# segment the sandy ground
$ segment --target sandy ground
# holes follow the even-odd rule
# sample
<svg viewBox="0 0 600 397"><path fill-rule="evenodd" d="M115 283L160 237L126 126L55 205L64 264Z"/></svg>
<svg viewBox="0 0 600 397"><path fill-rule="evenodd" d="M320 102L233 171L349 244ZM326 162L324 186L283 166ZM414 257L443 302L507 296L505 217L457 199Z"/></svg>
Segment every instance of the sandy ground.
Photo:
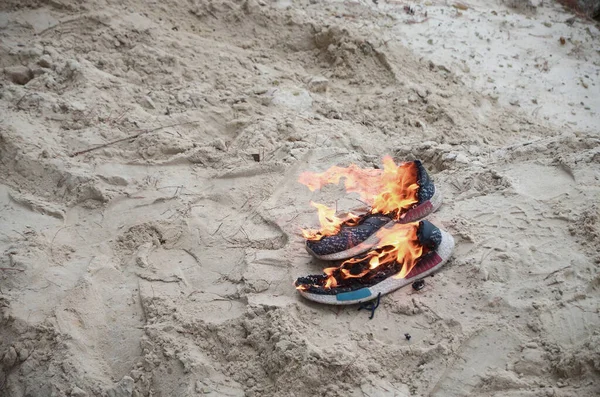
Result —
<svg viewBox="0 0 600 397"><path fill-rule="evenodd" d="M398 1L240 1L174 0L167 2L82 0L4 1L0 4L0 164L0 396L509 396L597 396L600 392L600 131L600 35L597 26L546 2L535 7L490 1L405 3ZM452 233L458 242L453 259L417 293L408 287L385 297L373 320L355 307L336 309L302 301L292 286L295 277L320 272L323 266L305 253L299 229L317 223L310 199L350 208L358 203L334 187L312 194L296 180L302 170L321 171L332 165L377 166L385 153L399 160L422 159L446 198L432 220Z"/></svg>

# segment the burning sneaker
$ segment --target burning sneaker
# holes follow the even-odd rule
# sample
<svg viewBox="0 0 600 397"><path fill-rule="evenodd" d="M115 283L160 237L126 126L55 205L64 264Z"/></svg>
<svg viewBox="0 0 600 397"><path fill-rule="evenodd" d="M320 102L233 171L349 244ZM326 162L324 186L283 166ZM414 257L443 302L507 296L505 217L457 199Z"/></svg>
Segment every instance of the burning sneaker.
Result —
<svg viewBox="0 0 600 397"><path fill-rule="evenodd" d="M300 294L310 300L325 304L346 305L364 302L376 298L379 294L384 295L404 286L408 285L437 271L451 256L454 246L454 238L449 234L426 220L422 221L408 224L395 223L391 228L382 228L377 233L380 241L375 249L365 254L345 261L338 267L325 268L323 275L313 275L298 278L295 285Z"/></svg>
<svg viewBox="0 0 600 397"><path fill-rule="evenodd" d="M397 165L389 156L383 159L384 169L361 169L353 165L347 168L333 167L321 174L303 173L298 180L313 191L327 184L338 183L344 176L346 190L350 193L358 193L363 201L370 205L371 209L365 214L361 216L350 213L342 217L337 217L334 210L322 204L310 203L317 208L321 230L304 230L303 235L307 239L306 248L309 253L322 260L340 260L347 259L368 251L380 242L375 232L384 227L388 228L397 223L407 223L417 221L437 210L442 203L442 195L434 186L421 162L417 160Z"/></svg>

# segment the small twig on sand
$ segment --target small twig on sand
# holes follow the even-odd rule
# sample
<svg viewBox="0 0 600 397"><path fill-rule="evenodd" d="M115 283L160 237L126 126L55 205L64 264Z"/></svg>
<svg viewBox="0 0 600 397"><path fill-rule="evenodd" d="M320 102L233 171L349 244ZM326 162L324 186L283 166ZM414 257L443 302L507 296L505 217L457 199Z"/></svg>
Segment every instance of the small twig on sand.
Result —
<svg viewBox="0 0 600 397"><path fill-rule="evenodd" d="M557 135L559 136L555 136L548 138L544 138L531 140L511 145L499 148L501 150L510 150L533 144L543 143L546 144L554 142L559 141L564 138L564 135ZM600 142L597 138L589 137L589 139L594 140L592 141Z"/></svg>
<svg viewBox="0 0 600 397"><path fill-rule="evenodd" d="M59 232L67 228L67 226L63 226L58 229L54 235L52 241L51 239L50 248L50 255L53 260L54 260L54 256L53 247L54 242Z"/></svg>
<svg viewBox="0 0 600 397"><path fill-rule="evenodd" d="M571 267L571 265L569 265L562 268L556 270L548 274L544 279L545 281L553 275L559 272Z"/></svg>
<svg viewBox="0 0 600 397"><path fill-rule="evenodd" d="M74 157L93 151L100 149L122 142L138 138L140 136L148 133L155 132L162 129L178 126L198 123L200 121L193 121L189 122L185 122L168 125L159 127L149 130L145 130L133 135L108 142L108 143L103 144L90 148L79 151L71 154L69 157Z"/></svg>
<svg viewBox="0 0 600 397"><path fill-rule="evenodd" d="M1 271L15 271L24 272L24 269L11 268L7 268L1 267L3 268L0 268Z"/></svg>
<svg viewBox="0 0 600 397"><path fill-rule="evenodd" d="M31 93L27 92L29 93L24 94L17 102L15 105L16 110L17 109L20 109L20 105L23 100L27 97L33 94Z"/></svg>
<svg viewBox="0 0 600 397"><path fill-rule="evenodd" d="M211 232L211 236L213 236L219 231L223 224L223 222L221 222L217 229L212 233Z"/></svg>
<svg viewBox="0 0 600 397"><path fill-rule="evenodd" d="M430 312L439 320L443 320L443 317L442 317L432 309L428 305L423 302L419 302L417 303L413 298L413 302L416 306L420 306L418 305L425 307Z"/></svg>
<svg viewBox="0 0 600 397"><path fill-rule="evenodd" d="M429 20L429 18L427 17L422 20L409 20L404 23L411 25L414 24L420 24L425 22Z"/></svg>
<svg viewBox="0 0 600 397"><path fill-rule="evenodd" d="M347 364L342 368L341 372L342 374L346 374L348 369L352 364L356 362L356 357L357 359L358 354L355 355L349 360L348 364Z"/></svg>
<svg viewBox="0 0 600 397"><path fill-rule="evenodd" d="M12 231L18 234L25 239L26 239L25 235L20 232L16 230L12 229Z"/></svg>
<svg viewBox="0 0 600 397"><path fill-rule="evenodd" d="M365 205L366 207L371 208L371 205L368 203L362 200L354 198L357 201Z"/></svg>
<svg viewBox="0 0 600 397"><path fill-rule="evenodd" d="M77 15L73 17L66 18L60 21L56 24L48 27L37 33L37 36L40 36L59 27L63 26L70 23L76 22L83 19L84 20L95 22L106 27L111 27L111 25L107 23L102 21L98 18L95 18L90 15L84 15Z"/></svg>
<svg viewBox="0 0 600 397"><path fill-rule="evenodd" d="M191 250L183 248L182 250L190 255L195 260L197 265L200 267L202 267L199 259L196 254L191 251Z"/></svg>
<svg viewBox="0 0 600 397"><path fill-rule="evenodd" d="M244 226L240 227L240 229L245 236L248 241L250 241L249 237L245 230L244 231L243 227Z"/></svg>

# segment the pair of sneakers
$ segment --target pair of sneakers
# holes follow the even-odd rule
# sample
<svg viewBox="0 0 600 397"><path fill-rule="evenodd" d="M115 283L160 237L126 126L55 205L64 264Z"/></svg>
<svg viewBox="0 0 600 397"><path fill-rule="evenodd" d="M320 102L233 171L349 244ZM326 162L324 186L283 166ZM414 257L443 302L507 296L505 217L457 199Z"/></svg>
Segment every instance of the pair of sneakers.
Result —
<svg viewBox="0 0 600 397"><path fill-rule="evenodd" d="M442 195L430 178L421 161L415 159L414 164L417 171L417 202L402 213L380 214L367 213L348 225L343 225L336 234L323 237L317 240L306 240L306 249L310 254L319 259L329 261L343 261L340 266L325 269L325 274L297 278L295 285L301 295L308 299L322 303L341 305L365 302L409 284L438 270L450 258L454 245L454 241L451 235L424 219L442 205ZM374 256L383 257L389 254L403 256L398 251L416 249L420 249L418 258L414 258L410 264L395 261L376 268L372 265ZM395 232L394 244L398 245L394 250L389 246L390 240L385 238Z"/></svg>

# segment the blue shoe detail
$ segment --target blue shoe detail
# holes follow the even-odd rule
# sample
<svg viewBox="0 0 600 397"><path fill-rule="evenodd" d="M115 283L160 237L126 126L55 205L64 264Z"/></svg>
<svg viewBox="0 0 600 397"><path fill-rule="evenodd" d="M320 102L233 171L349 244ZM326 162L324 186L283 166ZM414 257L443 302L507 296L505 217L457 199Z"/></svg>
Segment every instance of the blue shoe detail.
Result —
<svg viewBox="0 0 600 397"><path fill-rule="evenodd" d="M372 295L370 290L367 288L363 288L358 290L348 292L340 293L336 295L336 299L339 301L345 301L356 300L366 298Z"/></svg>

